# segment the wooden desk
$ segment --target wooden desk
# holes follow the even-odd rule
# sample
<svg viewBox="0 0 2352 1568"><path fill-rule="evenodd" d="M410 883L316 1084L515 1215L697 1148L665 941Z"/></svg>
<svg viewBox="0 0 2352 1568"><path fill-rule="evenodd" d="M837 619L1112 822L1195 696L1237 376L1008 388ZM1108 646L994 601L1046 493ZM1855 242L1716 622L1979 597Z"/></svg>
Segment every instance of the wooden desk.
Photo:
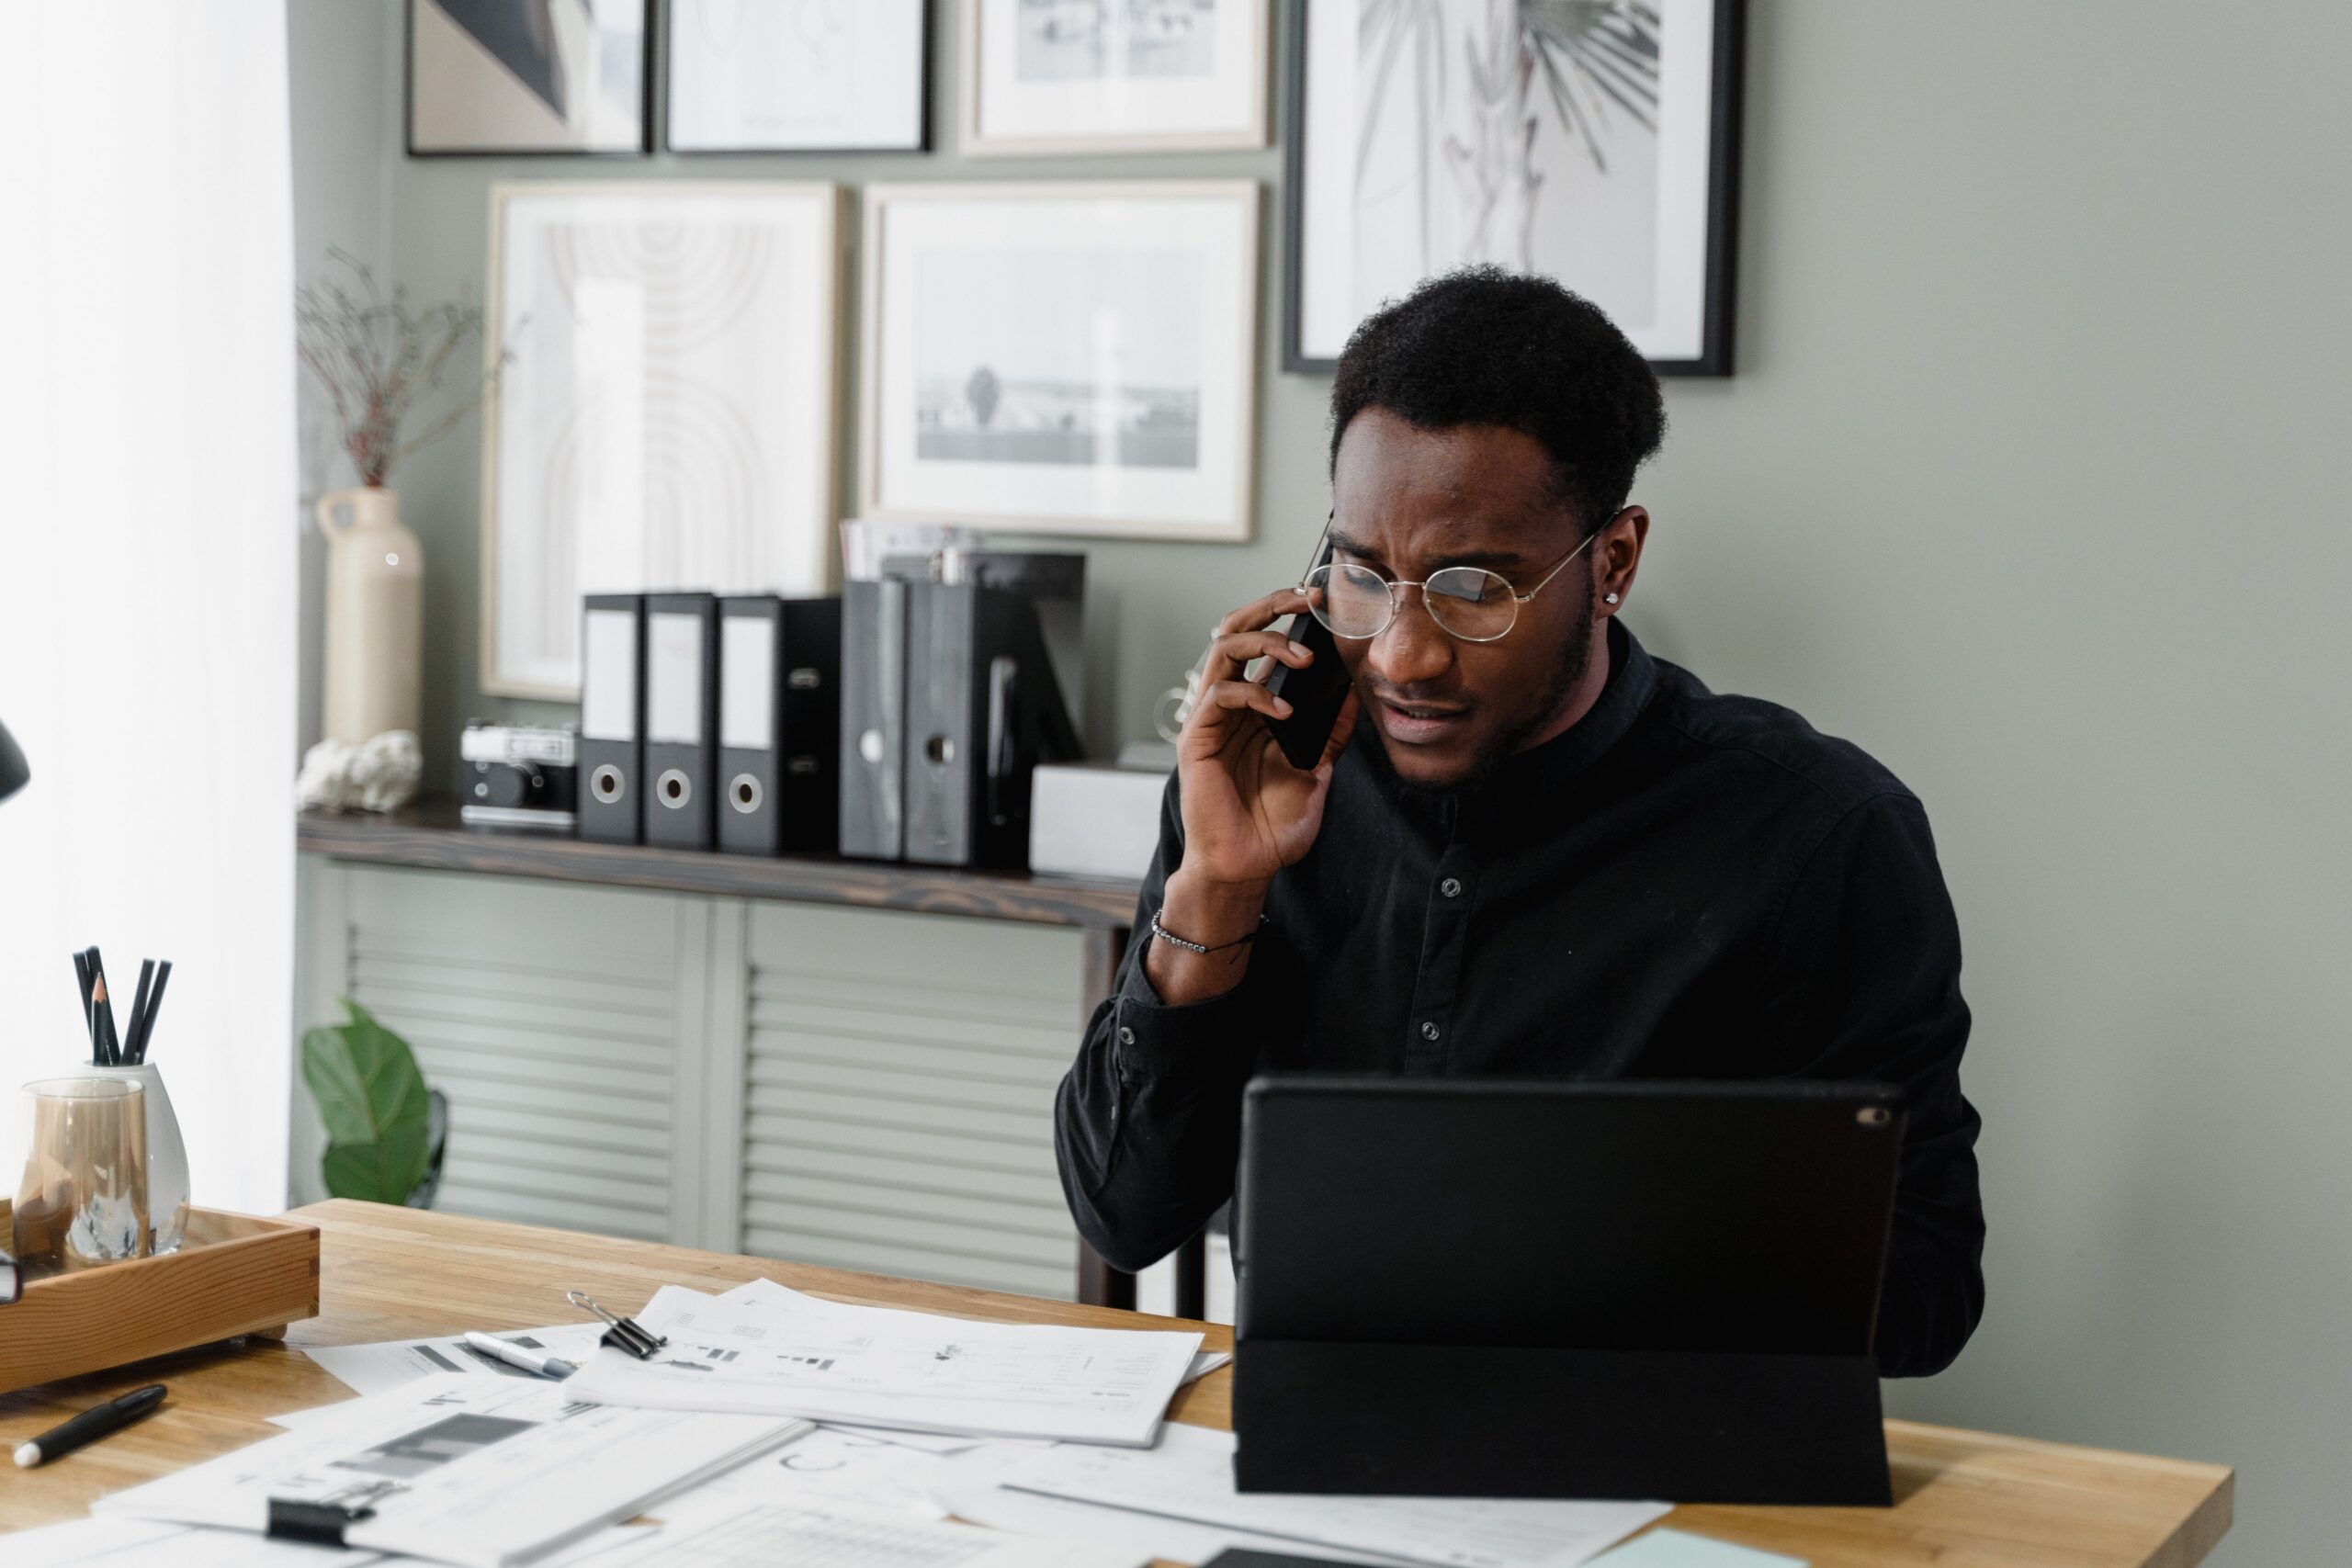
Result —
<svg viewBox="0 0 2352 1568"><path fill-rule="evenodd" d="M524 1327L577 1319L562 1293L577 1287L622 1308L634 1308L663 1282L721 1289L761 1276L835 1299L994 1319L1116 1326L1164 1321L1103 1309L347 1201L329 1201L296 1212L322 1227L322 1316L292 1327L285 1346L260 1340L0 1397L0 1446L9 1447L87 1405L148 1381L167 1381L173 1396L157 1416L47 1467L0 1481L0 1531L80 1517L96 1497L274 1434L266 1416L349 1397L348 1390L289 1347L364 1342L480 1328ZM1682 1529L1799 1557L1820 1568L2180 1568L2202 1560L2231 1524L2233 1472L2227 1468L1890 1421L1888 1434L1898 1505L1891 1510L1699 1506L1679 1508L1667 1523ZM1173 1418L1217 1429L1229 1426L1229 1367L1178 1393ZM1208 1348L1230 1348L1228 1329L1202 1325Z"/></svg>

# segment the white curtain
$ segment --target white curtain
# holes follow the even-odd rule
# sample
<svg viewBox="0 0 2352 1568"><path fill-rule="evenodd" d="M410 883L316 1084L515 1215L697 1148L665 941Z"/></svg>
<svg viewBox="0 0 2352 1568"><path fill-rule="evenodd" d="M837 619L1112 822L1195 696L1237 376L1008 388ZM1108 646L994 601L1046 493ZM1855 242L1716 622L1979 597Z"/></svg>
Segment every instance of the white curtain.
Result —
<svg viewBox="0 0 2352 1568"><path fill-rule="evenodd" d="M290 1063L296 659L295 409L286 28L283 0L79 0L12 7L0 69L0 718L23 744L33 782L0 808L0 1189L14 1194L28 1128L19 1083L87 1059L69 953L99 942L124 1020L142 954L176 963L151 1053L179 1108L198 1203L269 1213L283 1208Z"/></svg>

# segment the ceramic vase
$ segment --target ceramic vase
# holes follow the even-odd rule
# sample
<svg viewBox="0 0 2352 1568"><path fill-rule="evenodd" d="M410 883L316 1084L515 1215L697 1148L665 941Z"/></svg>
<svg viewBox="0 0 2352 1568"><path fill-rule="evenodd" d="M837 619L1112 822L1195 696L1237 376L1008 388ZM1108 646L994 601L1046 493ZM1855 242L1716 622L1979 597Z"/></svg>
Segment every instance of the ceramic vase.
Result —
<svg viewBox="0 0 2352 1568"><path fill-rule="evenodd" d="M356 746L390 730L421 730L423 556L418 537L399 521L399 493L379 486L327 492L317 502L316 519L328 544L323 613L324 663L322 736Z"/></svg>

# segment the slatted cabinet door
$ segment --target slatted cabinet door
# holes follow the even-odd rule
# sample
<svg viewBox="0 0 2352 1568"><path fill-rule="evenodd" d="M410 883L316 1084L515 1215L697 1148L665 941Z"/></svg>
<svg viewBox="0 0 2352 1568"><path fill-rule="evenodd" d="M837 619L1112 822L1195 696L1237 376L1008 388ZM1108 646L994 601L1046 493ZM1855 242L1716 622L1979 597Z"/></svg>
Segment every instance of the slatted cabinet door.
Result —
<svg viewBox="0 0 2352 1568"><path fill-rule="evenodd" d="M427 1079L451 1101L448 1152L436 1209L651 1240L704 1240L685 1108L698 1100L709 905L666 896L444 873L348 867L340 908L342 988L413 1044Z"/></svg>
<svg viewBox="0 0 2352 1568"><path fill-rule="evenodd" d="M1083 936L1071 931L972 919L754 904L748 908L744 949L747 987L741 1249L753 1254L1061 1299L1072 1297L1077 1242L1055 1172L1052 1098L1085 1021Z"/></svg>

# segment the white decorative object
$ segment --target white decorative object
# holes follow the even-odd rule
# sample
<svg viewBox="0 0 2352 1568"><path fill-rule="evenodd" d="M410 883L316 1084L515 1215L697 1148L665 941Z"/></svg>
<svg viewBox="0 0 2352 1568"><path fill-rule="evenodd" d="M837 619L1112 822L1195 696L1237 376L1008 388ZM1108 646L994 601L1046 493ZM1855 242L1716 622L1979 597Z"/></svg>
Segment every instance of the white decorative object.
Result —
<svg viewBox="0 0 2352 1568"><path fill-rule="evenodd" d="M965 152L975 153L1054 153L1263 148L1267 140L1269 0L964 0Z"/></svg>
<svg viewBox="0 0 2352 1568"><path fill-rule="evenodd" d="M399 521L398 493L379 486L326 493L316 504L317 524L328 542L323 613L324 665L322 734L355 745L387 731L421 729L423 557L418 537Z"/></svg>
<svg viewBox="0 0 2352 1568"><path fill-rule="evenodd" d="M1569 6L1526 0L1304 0L1293 7L1288 102L1285 368L1328 370L1357 324L1384 300L1407 295L1420 279L1473 263L1550 276L1598 304L1662 371L1729 373L1732 214L1736 174L1740 0L1592 0Z"/></svg>
<svg viewBox="0 0 2352 1568"><path fill-rule="evenodd" d="M927 146L927 3L919 0L671 0L668 36L667 146L674 152L922 149Z"/></svg>
<svg viewBox="0 0 2352 1568"><path fill-rule="evenodd" d="M513 351L485 416L482 689L492 694L577 700L582 593L682 587L819 595L831 588L841 191L831 184L660 182L503 184L492 187L490 363Z"/></svg>
<svg viewBox="0 0 2352 1568"><path fill-rule="evenodd" d="M861 492L865 518L957 522L1007 530L1238 541L1251 534L1259 190L1253 181L869 186L865 197Z"/></svg>
<svg viewBox="0 0 2352 1568"><path fill-rule="evenodd" d="M330 739L318 742L305 754L298 782L298 801L303 808L338 811L358 809L382 814L396 810L415 798L422 773L422 754L415 733L397 729L378 735L358 745Z"/></svg>

